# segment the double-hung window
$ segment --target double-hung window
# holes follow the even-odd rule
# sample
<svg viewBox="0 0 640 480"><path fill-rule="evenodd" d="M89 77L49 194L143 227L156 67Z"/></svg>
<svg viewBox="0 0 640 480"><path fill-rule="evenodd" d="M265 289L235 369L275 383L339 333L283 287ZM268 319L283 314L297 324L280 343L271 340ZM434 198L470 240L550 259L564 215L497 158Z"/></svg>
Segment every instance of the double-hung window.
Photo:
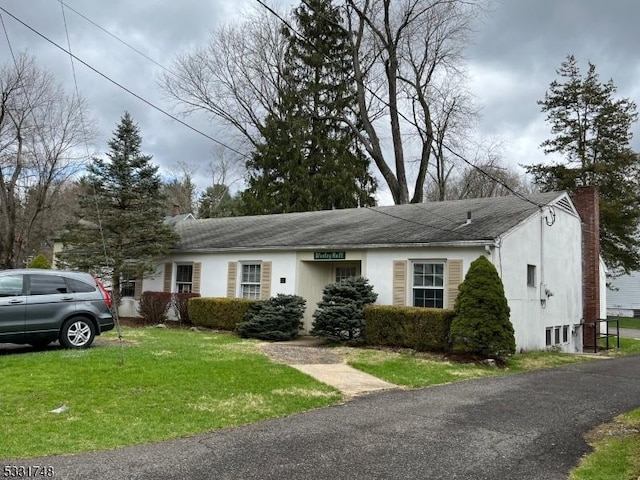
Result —
<svg viewBox="0 0 640 480"><path fill-rule="evenodd" d="M261 263L242 263L241 276L241 281L240 285L241 289L241 297L249 299L260 299L261 283Z"/></svg>
<svg viewBox="0 0 640 480"><path fill-rule="evenodd" d="M178 264L176 267L176 292L181 293L188 293L192 292L193 288L193 264Z"/></svg>
<svg viewBox="0 0 640 480"><path fill-rule="evenodd" d="M134 297L136 288L136 277L135 273L131 270L124 270L121 277L120 290L121 288L121 297Z"/></svg>
<svg viewBox="0 0 640 480"><path fill-rule="evenodd" d="M413 306L420 307L444 308L444 262L440 261L414 261L412 265L413 269L413 283L412 288Z"/></svg>

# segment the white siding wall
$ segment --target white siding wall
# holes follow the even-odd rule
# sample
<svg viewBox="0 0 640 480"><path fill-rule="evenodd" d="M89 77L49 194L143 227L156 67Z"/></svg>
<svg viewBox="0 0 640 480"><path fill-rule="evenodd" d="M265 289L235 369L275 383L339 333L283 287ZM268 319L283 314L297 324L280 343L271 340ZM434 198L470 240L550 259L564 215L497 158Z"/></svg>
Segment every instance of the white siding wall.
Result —
<svg viewBox="0 0 640 480"><path fill-rule="evenodd" d="M511 318L516 334L517 350L539 350L545 348L545 331L547 327L570 325L568 342L560 347L565 351L581 351L581 331L576 325L580 323L582 316L582 284L581 223L577 217L557 208L555 222L549 227L538 214L505 235L502 240L501 248L496 251L494 262L502 277L511 310ZM536 279L534 287L527 286L527 265L536 265ZM545 301L541 301L545 287L554 293Z"/></svg>
<svg viewBox="0 0 640 480"><path fill-rule="evenodd" d="M201 262L201 285L200 294L204 297L227 297L227 275L229 262L257 261L272 262L271 283L271 296L278 293L289 294L295 294L296 264L296 252L281 253L277 252L251 252L249 253L232 253L177 255L170 257L165 261L174 263L187 262ZM143 290L163 291L163 280L164 262L154 278L144 278ZM239 292L240 274L238 274L236 289L236 296ZM171 288L175 291L175 277ZM280 283L281 278L285 278L285 283Z"/></svg>
<svg viewBox="0 0 640 480"><path fill-rule="evenodd" d="M433 248L411 249L385 249L371 250L367 252L366 271L363 267L363 276L367 277L378 295L377 304L391 305L393 295L392 286L393 260L436 260L457 259L463 261L463 276L467 272L471 262L485 253L484 247L465 247L463 248ZM407 269L407 288L406 292L407 304L411 304L411 297L412 276L411 268ZM447 305L445 296L445 308L453 308L453 305ZM445 277L445 286L448 281Z"/></svg>

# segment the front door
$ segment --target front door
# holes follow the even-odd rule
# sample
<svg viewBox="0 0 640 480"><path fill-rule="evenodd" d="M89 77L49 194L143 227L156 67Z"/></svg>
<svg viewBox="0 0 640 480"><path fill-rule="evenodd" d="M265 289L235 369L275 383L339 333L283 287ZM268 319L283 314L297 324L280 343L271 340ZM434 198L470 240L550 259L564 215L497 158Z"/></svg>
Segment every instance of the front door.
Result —
<svg viewBox="0 0 640 480"><path fill-rule="evenodd" d="M358 276L360 275L360 262L342 262L333 264L333 275L332 282L340 282L345 280L348 278Z"/></svg>

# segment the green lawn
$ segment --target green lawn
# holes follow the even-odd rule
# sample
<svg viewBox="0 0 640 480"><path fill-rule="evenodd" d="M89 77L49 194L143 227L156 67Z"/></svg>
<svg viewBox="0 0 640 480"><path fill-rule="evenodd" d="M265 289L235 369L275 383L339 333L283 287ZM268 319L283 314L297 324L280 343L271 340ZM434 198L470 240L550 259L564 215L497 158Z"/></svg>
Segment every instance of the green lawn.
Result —
<svg viewBox="0 0 640 480"><path fill-rule="evenodd" d="M626 480L640 478L640 409L615 417L613 422L598 427L587 435L587 441L594 447L594 452L583 458L578 467L571 472L570 480Z"/></svg>
<svg viewBox="0 0 640 480"><path fill-rule="evenodd" d="M199 332L173 329L124 328L127 346L120 348L113 333L105 335L111 344L78 351L52 349L42 352L0 355L0 423L1 427L0 458L25 457L81 452L163 440L290 414L336 403L342 397L337 391L289 367L271 361L258 351L255 342L241 340L234 336L210 331ZM64 405L69 409L59 414L49 412Z"/></svg>
<svg viewBox="0 0 640 480"><path fill-rule="evenodd" d="M506 367L500 368L490 366L443 360L440 356L429 354L415 354L399 353L387 350L369 349L343 349L339 351L346 357L349 365L395 384L415 388L429 386L472 378L501 375L553 367L593 360L593 358L579 355L573 355L554 352L536 352L516 355L507 361Z"/></svg>
<svg viewBox="0 0 640 480"><path fill-rule="evenodd" d="M640 330L640 318L616 317L608 317L609 320L619 320L619 327L622 328L636 329ZM611 323L610 325L612 329L615 329L615 324Z"/></svg>

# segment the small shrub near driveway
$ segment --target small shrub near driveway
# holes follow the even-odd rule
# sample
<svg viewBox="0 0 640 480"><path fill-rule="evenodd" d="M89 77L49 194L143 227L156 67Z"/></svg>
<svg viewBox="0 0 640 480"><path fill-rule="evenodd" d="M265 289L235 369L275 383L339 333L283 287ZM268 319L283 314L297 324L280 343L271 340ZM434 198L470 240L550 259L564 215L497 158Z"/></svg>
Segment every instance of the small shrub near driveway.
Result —
<svg viewBox="0 0 640 480"><path fill-rule="evenodd" d="M265 340L286 341L297 337L302 326L302 322L306 301L300 296L279 294L267 300L255 302L250 306L245 315L245 321L240 323L236 327L236 331L242 338L253 338Z"/></svg>
<svg viewBox="0 0 640 480"><path fill-rule="evenodd" d="M459 292L455 304L455 317L451 326L451 336L453 352L475 355L486 358L503 358L515 354L515 343L514 330L509 318L510 310L505 296L502 282L493 264L486 257L482 256L472 262L465 278L459 288Z"/></svg>

